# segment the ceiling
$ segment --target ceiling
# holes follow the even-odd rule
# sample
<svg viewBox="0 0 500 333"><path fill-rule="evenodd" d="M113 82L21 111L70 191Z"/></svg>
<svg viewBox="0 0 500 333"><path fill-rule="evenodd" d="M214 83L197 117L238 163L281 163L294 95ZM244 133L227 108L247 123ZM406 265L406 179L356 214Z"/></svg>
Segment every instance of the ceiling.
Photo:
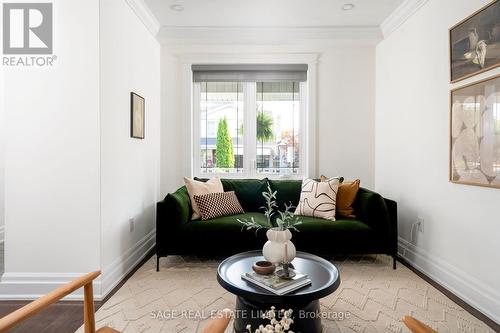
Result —
<svg viewBox="0 0 500 333"><path fill-rule="evenodd" d="M146 4L157 19L162 27L212 27L216 28L225 27L251 27L255 28L266 27L370 27L379 26L398 6L402 4L404 0L145 0ZM355 5L355 9L348 11L342 10L342 4L351 3ZM184 7L184 11L174 11L169 7L177 3Z"/></svg>

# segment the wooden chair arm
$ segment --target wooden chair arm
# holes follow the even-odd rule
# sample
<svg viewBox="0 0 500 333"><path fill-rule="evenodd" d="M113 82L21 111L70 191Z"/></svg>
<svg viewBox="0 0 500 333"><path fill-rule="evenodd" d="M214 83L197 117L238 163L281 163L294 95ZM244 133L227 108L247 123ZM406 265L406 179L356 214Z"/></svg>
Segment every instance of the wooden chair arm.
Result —
<svg viewBox="0 0 500 333"><path fill-rule="evenodd" d="M416 319L410 316L405 316L402 320L409 329L414 333L437 333L437 331L436 331L430 327Z"/></svg>
<svg viewBox="0 0 500 333"><path fill-rule="evenodd" d="M216 318L211 319L208 324L204 327L201 333L224 333L224 332L227 328L232 316L232 311L228 309L225 309L220 312L219 311L219 316Z"/></svg>
<svg viewBox="0 0 500 333"><path fill-rule="evenodd" d="M85 322L86 326L88 320L94 320L93 306L92 281L100 275L101 271L96 271L87 274L65 285L34 301L7 315L0 319L0 332L5 332L22 321L32 316L80 288L85 287ZM92 303L92 309L88 309L88 303ZM94 330L88 332L95 332L95 327Z"/></svg>

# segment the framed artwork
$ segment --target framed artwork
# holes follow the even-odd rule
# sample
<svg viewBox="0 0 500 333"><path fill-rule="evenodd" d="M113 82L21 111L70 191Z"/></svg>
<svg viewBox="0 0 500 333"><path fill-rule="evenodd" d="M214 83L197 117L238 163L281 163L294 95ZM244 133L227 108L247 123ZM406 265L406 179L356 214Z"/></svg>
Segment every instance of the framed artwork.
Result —
<svg viewBox="0 0 500 333"><path fill-rule="evenodd" d="M145 135L145 99L139 95L131 91L131 137L140 139L144 139Z"/></svg>
<svg viewBox="0 0 500 333"><path fill-rule="evenodd" d="M500 65L500 1L497 0L482 8L454 26L449 30L450 46L450 58L451 82L453 83L496 67Z"/></svg>
<svg viewBox="0 0 500 333"><path fill-rule="evenodd" d="M450 144L450 181L455 183L500 188L500 75L455 89L451 91Z"/></svg>

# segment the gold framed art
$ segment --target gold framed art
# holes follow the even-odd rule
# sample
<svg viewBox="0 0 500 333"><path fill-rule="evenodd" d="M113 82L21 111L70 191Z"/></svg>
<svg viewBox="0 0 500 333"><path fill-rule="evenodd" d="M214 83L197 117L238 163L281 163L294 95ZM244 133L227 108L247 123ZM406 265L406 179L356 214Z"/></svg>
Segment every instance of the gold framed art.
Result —
<svg viewBox="0 0 500 333"><path fill-rule="evenodd" d="M500 75L489 78L454 89L450 93L450 138L449 161L449 180L454 183L500 188Z"/></svg>
<svg viewBox="0 0 500 333"><path fill-rule="evenodd" d="M145 139L145 99L141 96L133 92L130 93L131 113L130 117L131 123L130 134L132 138Z"/></svg>

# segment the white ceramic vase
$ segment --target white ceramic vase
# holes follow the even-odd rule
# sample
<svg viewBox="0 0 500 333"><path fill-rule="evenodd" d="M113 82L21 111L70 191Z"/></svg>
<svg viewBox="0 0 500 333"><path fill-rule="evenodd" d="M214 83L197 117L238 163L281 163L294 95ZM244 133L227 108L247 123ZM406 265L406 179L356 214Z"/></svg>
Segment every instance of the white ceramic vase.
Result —
<svg viewBox="0 0 500 333"><path fill-rule="evenodd" d="M275 264L279 264L285 262L291 262L295 258L296 254L296 249L294 245L291 241L292 235L288 229L284 230L280 230L277 228L273 228L268 230L266 234L268 241L264 244L263 251L263 255L267 261L269 261ZM285 258L285 251L287 254L287 258Z"/></svg>

